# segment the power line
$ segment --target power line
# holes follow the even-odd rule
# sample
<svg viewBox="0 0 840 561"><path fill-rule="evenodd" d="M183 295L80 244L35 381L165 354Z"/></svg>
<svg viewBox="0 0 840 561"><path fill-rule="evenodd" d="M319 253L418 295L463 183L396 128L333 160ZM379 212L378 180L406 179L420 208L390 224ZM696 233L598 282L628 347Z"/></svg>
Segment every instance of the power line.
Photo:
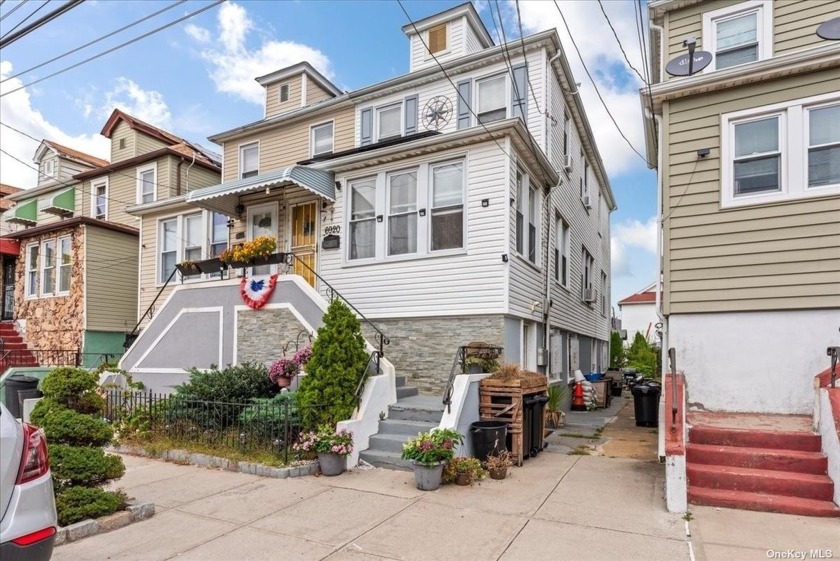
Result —
<svg viewBox="0 0 840 561"><path fill-rule="evenodd" d="M113 36L125 30L135 26L177 6L188 0L177 0L177 1L165 7L142 18L120 28L100 37L37 65L21 71L0 81L2 83L38 69L79 51L103 40Z"/></svg>
<svg viewBox="0 0 840 561"><path fill-rule="evenodd" d="M642 82L647 86L648 82L645 78L633 65L630 61L628 56L618 36L617 32L607 14L604 7L602 0L598 0L599 6L603 15L606 20L608 25L612 31L627 64L636 74ZM635 3L634 5L634 12L635 10Z"/></svg>
<svg viewBox="0 0 840 561"><path fill-rule="evenodd" d="M675 205L671 208L669 212L661 221L662 226L664 226L665 222L670 218L673 213L679 206L683 198L686 194L691 185L697 167L700 160L698 158L695 162L687 183L685 188L679 197Z"/></svg>
<svg viewBox="0 0 840 561"><path fill-rule="evenodd" d="M572 35L569 27L564 15L557 4L557 0L553 0L555 7L560 15L567 32L574 47L581 61L583 67L593 86L598 97L619 134L625 141L631 149L634 152L647 163L648 159L638 151L624 134L608 107L599 90L596 82L586 65L583 57Z"/></svg>
<svg viewBox="0 0 840 561"><path fill-rule="evenodd" d="M81 61L70 66L43 77L24 84L19 87L0 94L0 98L21 90L68 71L106 55L161 31L210 9L226 1L227 0L215 0L214 2L168 23L143 34Z"/></svg>
<svg viewBox="0 0 840 561"><path fill-rule="evenodd" d="M19 31L12 33L17 26L0 39L0 48L4 47L24 37L76 7L80 5L85 0L70 0L58 8L47 14ZM48 0L30 15L30 17L46 5L50 1Z"/></svg>
<svg viewBox="0 0 840 561"><path fill-rule="evenodd" d="M0 16L0 21L1 21L10 16L17 10L22 7L22 6L28 2L28 0L22 0L21 2L12 8L4 15Z"/></svg>
<svg viewBox="0 0 840 561"><path fill-rule="evenodd" d="M650 114L650 119L652 119L653 133L653 138L654 150L658 152L658 144L659 140L657 130L657 123L654 117L654 112L653 99L651 87L651 71L648 64L648 58L647 43L644 38L644 30L643 9L640 0L634 6L634 13L637 14L636 24L642 58L644 73L647 79L646 82Z"/></svg>
<svg viewBox="0 0 840 561"><path fill-rule="evenodd" d="M503 60L510 74L513 91L517 100L522 100L515 78L512 65L512 60L508 49L508 45L505 34L501 10L499 6L498 0L495 0L496 8L499 19L499 23L501 27L501 31L500 31L493 14L492 5L489 5L491 18L492 21L497 34L500 34L502 42L501 47ZM522 115L525 122L526 129L528 128L526 115Z"/></svg>
<svg viewBox="0 0 840 561"><path fill-rule="evenodd" d="M16 24L12 29L0 36L0 47L6 46L7 42L12 42L15 38L7 39L7 37L13 33L16 29L22 25L32 17L36 14L48 4L50 0L46 0L28 15ZM27 26L27 27L20 31L25 32L31 26ZM82 0L75 0L80 1Z"/></svg>
<svg viewBox="0 0 840 561"><path fill-rule="evenodd" d="M522 27L519 0L516 0L515 6L516 4L517 19L519 31L519 36L522 48L522 52L527 64L527 57L525 51L525 45ZM526 75L531 94L539 113L547 115L548 113L547 108L545 114L541 109L533 88L530 78L530 73L527 73Z"/></svg>

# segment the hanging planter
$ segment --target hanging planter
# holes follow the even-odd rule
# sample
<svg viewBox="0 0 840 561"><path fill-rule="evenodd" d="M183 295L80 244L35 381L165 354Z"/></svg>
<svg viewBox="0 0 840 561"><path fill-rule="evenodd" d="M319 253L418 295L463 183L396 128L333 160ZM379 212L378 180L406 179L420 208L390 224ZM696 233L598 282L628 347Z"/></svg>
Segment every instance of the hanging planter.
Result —
<svg viewBox="0 0 840 561"><path fill-rule="evenodd" d="M219 273L227 268L226 263L225 265L219 257L213 258L197 262L196 265L201 273L208 274L212 274Z"/></svg>
<svg viewBox="0 0 840 561"><path fill-rule="evenodd" d="M201 274L202 271L200 269L197 262L189 261L184 261L175 265L175 266L178 271L183 277L196 275Z"/></svg>

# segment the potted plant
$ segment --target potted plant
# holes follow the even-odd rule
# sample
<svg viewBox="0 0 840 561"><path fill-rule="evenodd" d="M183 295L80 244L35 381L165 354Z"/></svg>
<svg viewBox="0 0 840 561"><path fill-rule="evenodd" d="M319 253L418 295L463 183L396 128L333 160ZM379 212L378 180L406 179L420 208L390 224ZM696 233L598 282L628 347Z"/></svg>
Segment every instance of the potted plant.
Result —
<svg viewBox="0 0 840 561"><path fill-rule="evenodd" d="M480 373L486 373L493 372L498 369L499 366L496 360L479 356L468 356L465 360L466 372L471 374Z"/></svg>
<svg viewBox="0 0 840 561"><path fill-rule="evenodd" d="M419 433L417 437L409 440L403 445L402 458L412 461L414 468L416 487L421 490L436 490L440 487L444 464L453 458L456 446L463 442L463 436L452 429L439 429L424 433Z"/></svg>
<svg viewBox="0 0 840 561"><path fill-rule="evenodd" d="M219 259L230 266L235 267L241 267L270 264L278 262L279 256L275 254L277 247L277 242L275 238L267 235L263 235L225 250L220 254Z"/></svg>
<svg viewBox="0 0 840 561"><path fill-rule="evenodd" d="M487 471L482 467L480 460L473 457L455 457L449 461L444 471L442 481L445 483L454 483L461 486L472 485L475 480L482 479L487 475Z"/></svg>
<svg viewBox="0 0 840 561"><path fill-rule="evenodd" d="M295 376L299 374L301 365L292 358L291 359L283 357L276 361L270 366L269 373L269 377L272 382L277 384L282 388L289 387Z"/></svg>
<svg viewBox="0 0 840 561"><path fill-rule="evenodd" d="M547 392L546 413L546 424L548 428L555 429L564 425L565 413L561 410L569 390L567 385L562 383L548 386Z"/></svg>
<svg viewBox="0 0 840 561"><path fill-rule="evenodd" d="M293 449L300 452L316 452L322 475L329 476L338 476L346 469L346 458L353 450L353 438L352 433L344 429L337 431L328 425L320 427L317 432L311 431L301 434L298 441L293 445Z"/></svg>
<svg viewBox="0 0 840 561"><path fill-rule="evenodd" d="M187 276L191 276L200 274L201 272L196 262L188 260L186 260L175 265L176 268L181 275L185 277Z"/></svg>
<svg viewBox="0 0 840 561"><path fill-rule="evenodd" d="M510 454L506 449L496 455L490 455L485 462L485 465L489 473L491 479L501 480L505 479L508 469L514 464Z"/></svg>

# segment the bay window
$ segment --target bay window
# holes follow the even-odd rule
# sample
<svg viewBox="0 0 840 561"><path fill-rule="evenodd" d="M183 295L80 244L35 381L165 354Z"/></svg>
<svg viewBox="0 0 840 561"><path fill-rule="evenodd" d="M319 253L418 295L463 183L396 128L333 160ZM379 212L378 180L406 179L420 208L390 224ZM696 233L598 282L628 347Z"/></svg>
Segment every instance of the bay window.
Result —
<svg viewBox="0 0 840 561"><path fill-rule="evenodd" d="M407 171L389 175L387 179L388 183L388 255L396 255L416 253L417 249L417 171Z"/></svg>
<svg viewBox="0 0 840 561"><path fill-rule="evenodd" d="M464 211L464 185L463 162L457 162L432 166L431 235L431 251L460 248L464 245L463 233Z"/></svg>
<svg viewBox="0 0 840 561"><path fill-rule="evenodd" d="M376 178L370 178L350 183L350 219L349 224L350 252L349 256L350 260L375 258L376 227Z"/></svg>
<svg viewBox="0 0 840 561"><path fill-rule="evenodd" d="M46 296L53 295L55 291L56 240L44 240L41 245L41 295Z"/></svg>
<svg viewBox="0 0 840 561"><path fill-rule="evenodd" d="M58 293L68 294L70 290L71 275L72 267L72 245L70 237L64 237L58 239Z"/></svg>

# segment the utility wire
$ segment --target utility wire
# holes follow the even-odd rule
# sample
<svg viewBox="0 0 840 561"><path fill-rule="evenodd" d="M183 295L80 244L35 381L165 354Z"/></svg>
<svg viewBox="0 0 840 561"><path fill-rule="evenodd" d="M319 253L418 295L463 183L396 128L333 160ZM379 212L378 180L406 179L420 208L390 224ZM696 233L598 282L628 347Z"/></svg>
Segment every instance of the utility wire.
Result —
<svg viewBox="0 0 840 561"><path fill-rule="evenodd" d="M0 94L0 98L28 87L78 67L145 38L161 31L210 9L226 1L227 0L215 0L214 2L168 23L97 54L79 62L43 77L24 84L19 87Z"/></svg>
<svg viewBox="0 0 840 561"><path fill-rule="evenodd" d="M516 99L521 101L523 96L520 95L513 71L512 62L504 29L504 24L502 19L502 15L498 0L495 0L495 3L501 29L496 25L496 21L493 14L492 5L489 6L491 18L496 32L500 35L502 42L501 46L503 59L510 74L512 86ZM526 116L522 115L525 121L526 129L528 129Z"/></svg>
<svg viewBox="0 0 840 561"><path fill-rule="evenodd" d="M627 64L636 74L642 82L643 84L647 85L648 81L635 67L630 61L628 56L610 19L605 10L602 0L598 0L598 4L605 19L606 19L607 23L612 31ZM634 13L635 11L635 3L634 5Z"/></svg>
<svg viewBox="0 0 840 561"><path fill-rule="evenodd" d="M2 83L38 69L79 51L90 46L150 19L187 1L188 0L177 0L177 1L159 10L129 24L100 37L37 65L21 71L13 75L0 80L0 83Z"/></svg>
<svg viewBox="0 0 840 561"><path fill-rule="evenodd" d="M654 112L653 99L651 87L651 70L648 65L649 57L648 59L647 43L644 38L644 25L643 8L640 0L634 6L634 11L637 15L636 23L641 52L643 59L643 69L647 79L646 83L647 87L650 116L652 122L654 151L658 151L658 144L659 140L657 130L657 123L654 117ZM657 162L657 168L660 163Z"/></svg>
<svg viewBox="0 0 840 561"><path fill-rule="evenodd" d="M562 19L563 23L587 75L592 83L596 93L619 134L625 141L634 153L635 152L647 165L648 159L638 151L624 134L611 112L599 90L596 82L586 65L583 57L572 35L564 15L560 9L557 0L553 0L555 6Z"/></svg>
<svg viewBox="0 0 840 561"><path fill-rule="evenodd" d="M526 60L526 66L527 64L527 59L525 51L525 45L522 27L519 0L516 0L516 4L517 19L519 31L519 35L523 56ZM548 112L547 107L545 113L541 110L537 97L534 92L534 89L530 79L530 73L527 73L527 78L532 97L539 113L548 116Z"/></svg>
<svg viewBox="0 0 840 561"><path fill-rule="evenodd" d="M32 17L36 14L48 4L50 0L45 0L41 5L37 7L28 15L20 21L8 31L3 34L0 38L0 47L6 46L7 42L10 42L14 40L14 37L7 39L16 29L22 25ZM28 25L27 28L22 29L21 32L26 31L29 27Z"/></svg>
<svg viewBox="0 0 840 561"><path fill-rule="evenodd" d="M28 0L22 0L22 1L9 10L5 15L0 16L0 21L1 21L12 15L15 11L22 7L22 6L28 2Z"/></svg>
<svg viewBox="0 0 840 561"><path fill-rule="evenodd" d="M700 160L698 158L695 162L687 183L685 188L679 197L676 203L670 210L668 213L661 221L662 226L664 227L665 223L671 216L675 210L679 207L681 202L683 198L686 194L690 187L697 167Z"/></svg>

